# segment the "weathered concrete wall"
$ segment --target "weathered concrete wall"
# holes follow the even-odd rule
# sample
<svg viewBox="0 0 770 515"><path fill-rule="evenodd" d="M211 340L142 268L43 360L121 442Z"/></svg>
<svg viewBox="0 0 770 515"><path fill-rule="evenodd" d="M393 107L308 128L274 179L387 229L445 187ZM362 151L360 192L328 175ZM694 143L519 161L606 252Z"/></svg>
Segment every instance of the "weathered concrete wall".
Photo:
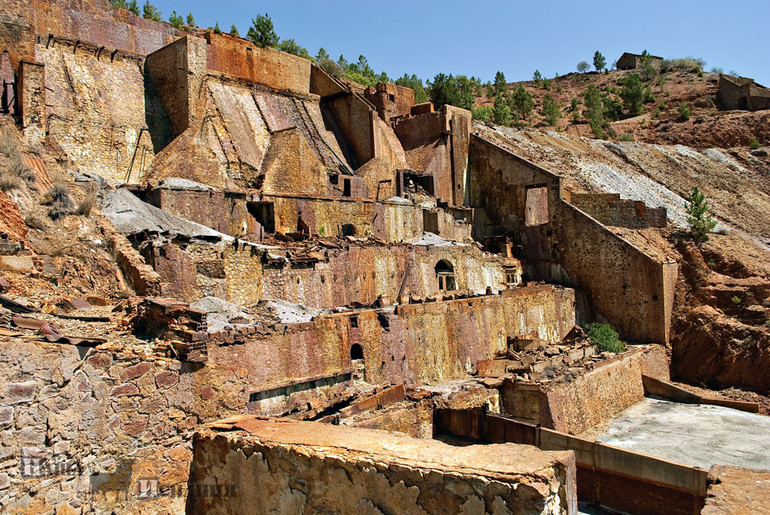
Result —
<svg viewBox="0 0 770 515"><path fill-rule="evenodd" d="M150 134L145 130L147 110L153 108L145 103L143 61L140 57L121 54L111 55L94 47L76 46L74 42L53 40L47 45L38 45L37 52L40 60L45 66L45 86L48 91L48 115L44 126L79 170L123 182L130 171L132 180L140 179L153 162L155 152Z"/></svg>
<svg viewBox="0 0 770 515"><path fill-rule="evenodd" d="M643 400L644 396L644 388L642 380L642 369L648 352L666 355L662 346L653 346L651 350L641 349L633 349L611 360L605 361L592 370L582 374L565 384L555 384L551 383L539 384L506 380L502 392L503 412L525 422L536 424L570 434L579 434L612 418L629 407Z"/></svg>
<svg viewBox="0 0 770 515"><path fill-rule="evenodd" d="M148 243L144 251L156 268L156 274L124 238L124 245L131 249L131 254L139 267L145 267L154 277L153 284L165 291L176 292L189 302L210 294L243 305L251 305L263 299L281 300L318 308L327 308L332 306L371 305L381 296L386 305L394 303L403 283L403 293L416 299L437 298L444 294L484 293L488 288L495 291L507 288L504 263L498 256L481 252L473 246L448 245L437 247L402 245L349 245L301 252L298 260L291 257L284 260L280 251L242 243L228 242L217 244L189 243L174 249L159 250L168 243ZM434 267L443 259L453 264L457 291L441 292ZM409 271L404 282L407 266Z"/></svg>
<svg viewBox="0 0 770 515"><path fill-rule="evenodd" d="M565 273L560 279L567 284L580 286L590 292L590 300L599 312L614 325L622 336L635 341L668 342L678 265L672 261L662 261L648 255L577 209L565 203L561 203L559 231L561 243L558 247L560 261Z"/></svg>
<svg viewBox="0 0 770 515"><path fill-rule="evenodd" d="M8 23L17 26L15 39L21 38L25 45L14 47L14 63L21 59L35 59L31 33L46 39L51 35L64 37L107 48L109 52L116 50L144 55L149 54L176 39L182 33L167 23L158 23L133 14L123 9L112 9L108 2L100 0L53 0L48 2L33 0L4 0L0 6L0 14L5 15Z"/></svg>
<svg viewBox="0 0 770 515"><path fill-rule="evenodd" d="M374 105L380 117L384 122L388 123L394 118L410 114L411 108L415 104L414 97L414 92L411 88L405 87L390 83L378 83L376 86L367 88L365 94L365 98Z"/></svg>
<svg viewBox="0 0 770 515"><path fill-rule="evenodd" d="M190 482L229 485L231 489L213 496L189 500L187 513L223 513L256 511L294 513L326 511L340 513L456 513L504 511L525 514L549 514L572 513L576 509L573 455L568 452L545 453L528 446L504 445L457 447L430 440L420 440L376 430L358 429L308 422L250 419L245 418L231 422L229 428L246 430L224 433L214 430L200 431L194 439L194 464Z"/></svg>
<svg viewBox="0 0 770 515"><path fill-rule="evenodd" d="M361 342L366 362L366 378L375 382L404 381L410 384L435 383L460 377L474 370L478 361L490 359L507 348L507 339L534 332L541 338L552 342L560 341L574 325L574 291L548 287L507 289L501 295L434 303L399 305L394 315L385 314L386 328L381 328L384 321L381 317L360 320Z"/></svg>
<svg viewBox="0 0 770 515"><path fill-rule="evenodd" d="M479 239L489 236L508 234L523 248L522 260L525 272L530 276L582 288L590 295L589 301L603 317L616 327L624 338L642 342L668 342L677 268L677 264L648 255L594 219L562 199L559 177L475 135L471 141L470 174L470 205L475 208L474 236Z"/></svg>
<svg viewBox="0 0 770 515"><path fill-rule="evenodd" d="M206 34L207 48L207 66L209 70L223 73L233 77L264 85L277 90L283 90L305 94L310 93L310 78L311 62L306 59L270 48L260 48L247 40L230 36L226 34L216 34L209 30Z"/></svg>
<svg viewBox="0 0 770 515"><path fill-rule="evenodd" d="M360 96L353 93L346 93L337 96L333 96L321 99L321 108L329 113L335 122L342 140L340 144L353 159L351 163L355 169L376 156L375 150L375 121L377 115L373 107Z"/></svg>
<svg viewBox="0 0 770 515"><path fill-rule="evenodd" d="M470 111L446 105L441 112L431 112L416 116L409 116L397 119L392 128L405 150L407 162L410 168L424 172L434 178L434 196L441 201L455 205L463 205L466 199L469 142L471 122Z"/></svg>
<svg viewBox="0 0 770 515"><path fill-rule="evenodd" d="M745 77L735 77L724 75L720 75L718 85L718 90L716 99L720 109L731 110L742 109L757 110L770 108L770 89L760 86L755 83L753 79Z"/></svg>
<svg viewBox="0 0 770 515"><path fill-rule="evenodd" d="M578 499L622 513L668 513L680 515L697 515L701 510L706 493L708 471L699 468L687 466L569 435L556 431L485 413L480 409L465 410L437 410L433 420L436 434L452 435L475 441L494 443L511 442L533 445L545 450L574 450L577 464Z"/></svg>
<svg viewBox="0 0 770 515"><path fill-rule="evenodd" d="M156 356L147 359L139 353L109 349L88 351L71 345L53 344L16 338L6 338L0 342L0 425L3 429L0 444L0 507L10 513L73 513L80 510L100 512L148 510L180 512L184 507L184 496L145 500L137 497L140 478L156 478L163 489L186 486L191 457L190 432L198 423L245 411L247 396L240 385L243 377L239 367L203 368Z"/></svg>
<svg viewBox="0 0 770 515"><path fill-rule="evenodd" d="M498 258L480 252L475 247L465 246L432 247L401 245L369 245L327 250L325 258L311 266L300 265L277 268L265 267L263 274L263 294L265 298L280 299L314 307L345 306L355 304L370 305L381 296L395 302L404 279L407 267L409 268L403 293L424 298L437 296L440 292L435 270L436 264L444 259L454 266L457 288L462 291L485 292L488 286L497 292L504 287L504 273Z"/></svg>
<svg viewBox="0 0 770 515"><path fill-rule="evenodd" d="M644 202L632 200L620 199L620 194L588 194L572 193L569 200L571 204L585 212L604 225L637 229L653 227L662 228L667 227L666 207L653 208L646 206Z"/></svg>
<svg viewBox="0 0 770 515"><path fill-rule="evenodd" d="M201 102L199 101L200 89L206 70L206 45L204 40L190 36L184 36L173 43L147 56L146 63L146 70L154 92L158 95L173 130L172 137L176 137L191 127L195 127L202 116Z"/></svg>
<svg viewBox="0 0 770 515"><path fill-rule="evenodd" d="M470 111L449 105L445 105L444 109L445 117L447 118L450 132L451 170L452 182L452 196L453 204L457 206L466 205L468 200L468 164L469 158L470 136L472 125L472 116Z"/></svg>
<svg viewBox="0 0 770 515"><path fill-rule="evenodd" d="M511 232L515 242L523 246L524 258L537 262L551 259L551 250L547 243L538 241L544 237L542 226L554 222L560 200L560 188L558 176L536 166L477 136L471 137L469 204L475 208L476 220L474 227L474 236L481 241L486 237ZM530 211L535 208L546 216L541 219L527 220L528 201L528 192L535 188L547 188L546 205L532 206L534 200L530 200Z"/></svg>
<svg viewBox="0 0 770 515"><path fill-rule="evenodd" d="M46 105L45 69L43 64L29 61L22 61L19 68L19 75L17 91L21 122L25 135L36 141L41 141L44 136L44 128L47 114Z"/></svg>
<svg viewBox="0 0 770 515"><path fill-rule="evenodd" d="M8 52L9 59L12 70L17 70L22 60L35 60L35 32L34 27L30 20L22 16L20 12L14 9L14 2L9 2L5 1L0 7L0 46L3 52Z"/></svg>
<svg viewBox="0 0 770 515"><path fill-rule="evenodd" d="M350 351L352 345L359 344L363 348L365 381L375 384L381 383L431 384L464 377L473 370L478 361L492 358L497 352L507 350L507 339L534 332L547 341L560 341L574 324L573 291L543 286L508 290L503 294L460 300L399 306L395 312L370 310L319 315L310 322L292 323L278 323L242 337L239 344L209 342L209 363L222 367L235 362L246 370L245 381L251 391L280 387L290 381L327 377L350 372L353 367Z"/></svg>

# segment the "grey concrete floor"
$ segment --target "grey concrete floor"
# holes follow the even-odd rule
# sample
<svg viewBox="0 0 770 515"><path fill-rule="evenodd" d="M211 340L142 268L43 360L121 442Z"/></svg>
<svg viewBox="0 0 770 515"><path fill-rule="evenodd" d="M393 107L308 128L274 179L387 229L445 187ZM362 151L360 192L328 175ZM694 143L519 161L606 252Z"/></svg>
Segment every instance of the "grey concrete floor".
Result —
<svg viewBox="0 0 770 515"><path fill-rule="evenodd" d="M615 446L655 456L679 463L708 469L715 464L732 465L755 469L770 469L770 417L717 406L681 404L652 398L648 398L623 412L617 417L599 429L593 439Z"/></svg>

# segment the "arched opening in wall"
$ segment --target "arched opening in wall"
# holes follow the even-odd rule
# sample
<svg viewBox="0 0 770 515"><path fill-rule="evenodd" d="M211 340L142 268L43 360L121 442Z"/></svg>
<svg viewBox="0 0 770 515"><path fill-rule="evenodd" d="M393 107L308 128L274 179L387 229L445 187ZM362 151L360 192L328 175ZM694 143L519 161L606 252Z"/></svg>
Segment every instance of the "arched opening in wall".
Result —
<svg viewBox="0 0 770 515"><path fill-rule="evenodd" d="M435 271L440 291L449 291L457 289L455 278L453 265L448 260L440 260L435 267Z"/></svg>
<svg viewBox="0 0 770 515"><path fill-rule="evenodd" d="M350 351L350 358L352 361L363 360L364 358L363 350L361 345L356 343L351 346Z"/></svg>

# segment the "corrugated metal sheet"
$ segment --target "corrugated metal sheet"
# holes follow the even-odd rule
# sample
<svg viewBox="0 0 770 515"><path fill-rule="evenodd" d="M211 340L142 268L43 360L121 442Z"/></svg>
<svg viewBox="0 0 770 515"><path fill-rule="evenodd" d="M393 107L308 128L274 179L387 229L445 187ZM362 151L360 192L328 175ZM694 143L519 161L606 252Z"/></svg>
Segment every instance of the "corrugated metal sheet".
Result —
<svg viewBox="0 0 770 515"><path fill-rule="evenodd" d="M36 183L41 191L44 192L54 185L48 173L47 169L43 161L38 157L30 154L22 153L21 158L23 164L32 170L35 175Z"/></svg>

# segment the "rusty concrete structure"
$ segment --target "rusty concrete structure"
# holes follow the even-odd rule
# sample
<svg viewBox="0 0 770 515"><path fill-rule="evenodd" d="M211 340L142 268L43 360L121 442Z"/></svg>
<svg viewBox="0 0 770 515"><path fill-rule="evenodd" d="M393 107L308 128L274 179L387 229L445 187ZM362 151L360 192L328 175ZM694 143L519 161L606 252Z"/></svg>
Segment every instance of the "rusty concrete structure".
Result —
<svg viewBox="0 0 770 515"><path fill-rule="evenodd" d="M742 77L735 77L728 75L720 74L718 84L718 89L716 99L719 108L725 110L746 110L753 111L766 109L770 109L770 88L768 88L756 83L752 78Z"/></svg>
<svg viewBox="0 0 770 515"><path fill-rule="evenodd" d="M93 298L95 313L68 315L54 306L30 307L15 301L7 305L39 317L55 334L35 340L21 324L0 328L0 424L3 428L0 508L35 511L246 511L256 509L250 487L277 510L399 512L575 513L578 492L597 486L591 501L628 508L607 493L627 468L592 468L605 482L584 479L590 456L616 455L599 446L540 428L537 438L497 447L455 447L428 440L446 427L447 410L476 409L458 425L534 433L528 422L565 432L583 432L644 397L643 375L668 380L666 356L659 344L615 356L600 355L575 326L605 320L633 343L668 343L678 265L637 246L615 229L660 229L667 226L666 210L615 195L569 191L558 171L539 167L482 136L467 109L415 103L413 90L384 82L368 89L337 78L307 60L211 30L179 30L109 7L107 0L1 0L0 7L2 106L29 142L43 145L99 193L99 216L117 287L112 299ZM60 458L79 473L55 476L43 486L38 475L18 473L10 461L50 463ZM665 477L664 494L698 504L703 497L702 471L692 471L692 484ZM54 267L55 258L12 255L0 267L40 275ZM91 338L68 340L52 328L63 320ZM201 494L213 481L225 488ZM641 486L657 480L637 473ZM374 430L407 432L413 439ZM684 470L666 463L666 474ZM477 433L455 435L492 440ZM25 492L43 490L30 501Z"/></svg>
<svg viewBox="0 0 770 515"><path fill-rule="evenodd" d="M616 68L619 70L632 70L640 68L642 61L642 54L637 54L626 52L624 52L616 63ZM662 64L663 58L658 56L649 55L650 64L659 70Z"/></svg>

